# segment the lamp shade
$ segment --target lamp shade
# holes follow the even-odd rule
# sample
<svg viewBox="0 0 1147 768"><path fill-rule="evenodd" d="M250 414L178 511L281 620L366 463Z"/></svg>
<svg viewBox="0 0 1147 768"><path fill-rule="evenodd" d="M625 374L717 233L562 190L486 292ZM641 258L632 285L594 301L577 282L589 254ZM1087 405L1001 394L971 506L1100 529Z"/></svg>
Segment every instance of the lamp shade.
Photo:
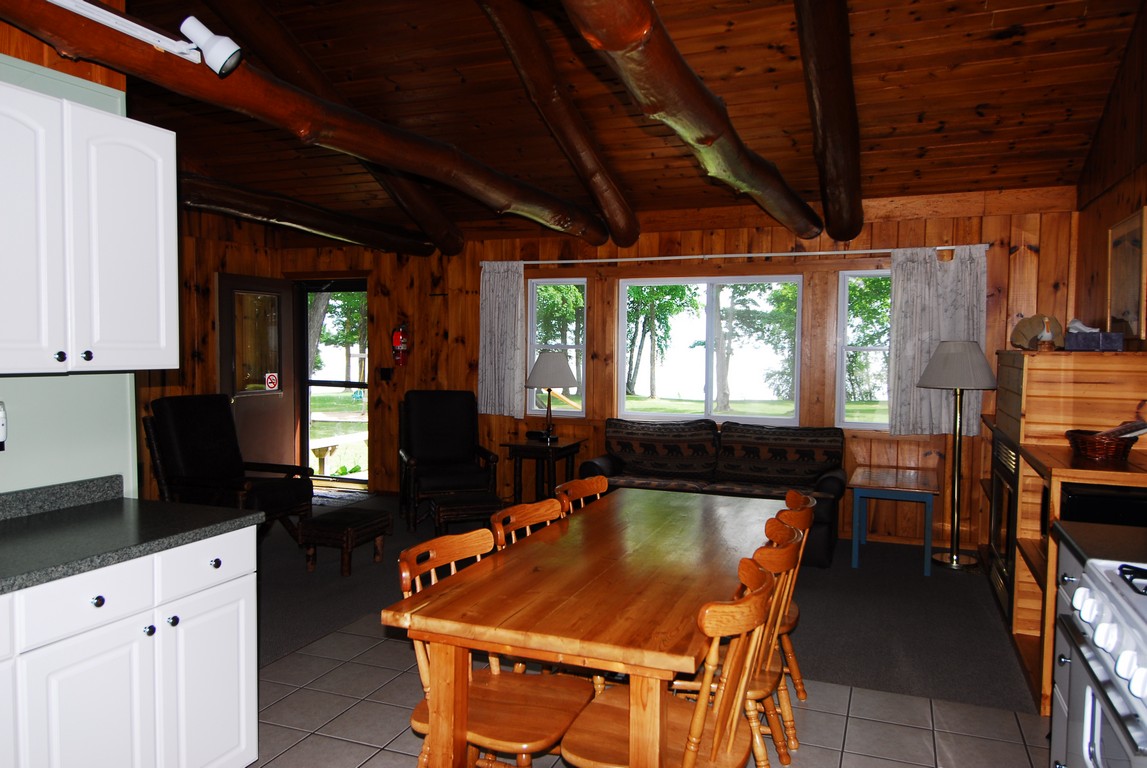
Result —
<svg viewBox="0 0 1147 768"><path fill-rule="evenodd" d="M973 341L942 341L938 345L917 384L920 388L985 390L997 388L996 381L979 344Z"/></svg>
<svg viewBox="0 0 1147 768"><path fill-rule="evenodd" d="M572 371L565 353L557 351L547 350L539 354L525 382L526 388L547 389L558 389L578 386L578 382Z"/></svg>

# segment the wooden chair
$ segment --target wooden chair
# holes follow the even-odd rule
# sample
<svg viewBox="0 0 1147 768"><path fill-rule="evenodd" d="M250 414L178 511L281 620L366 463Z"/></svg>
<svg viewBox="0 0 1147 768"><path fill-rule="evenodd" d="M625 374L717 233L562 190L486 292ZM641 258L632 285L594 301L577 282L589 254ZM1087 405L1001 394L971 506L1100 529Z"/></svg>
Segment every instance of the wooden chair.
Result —
<svg viewBox="0 0 1147 768"><path fill-rule="evenodd" d="M768 542L753 553L753 560L764 570L772 574L776 580L775 593L769 623L771 634L765 638L761 654L754 664L756 673L748 685L747 696L765 716L764 728L766 723L782 766L791 763L790 751L799 748L795 735L795 723L788 689L784 682L783 655L780 650L779 630L787 614L799 565L804 535L798 530L775 518L766 523L766 535Z"/></svg>
<svg viewBox="0 0 1147 768"><path fill-rule="evenodd" d="M582 509L587 504L602 497L608 491L608 478L603 475L590 476L592 477L574 479L561 484L555 489L555 496L561 504L563 514L567 515L573 511Z"/></svg>
<svg viewBox="0 0 1147 768"><path fill-rule="evenodd" d="M564 517L559 500L551 498L532 503L520 504L508 507L493 514L490 519L496 547L500 550L522 538L529 536L534 531Z"/></svg>
<svg viewBox="0 0 1147 768"><path fill-rule="evenodd" d="M471 748L470 765L487 768L499 765L494 753L515 755L515 765L522 767L532 765L532 755L554 749L577 715L594 696L590 682L573 676L546 676L502 673L494 658L488 669L472 670L469 689L467 741ZM493 550L493 535L489 530L481 529L466 533L438 537L406 549L399 556L400 584L405 597L458 571L458 562L473 558L476 562ZM430 692L429 662L424 642L413 641L420 678L424 691ZM429 705L425 696L411 715L411 729L424 736L429 730ZM430 757L424 744L418 765L427 766Z"/></svg>
<svg viewBox="0 0 1147 768"><path fill-rule="evenodd" d="M802 701L807 700L807 694L800 671L791 637L799 622L800 613L798 603L794 600L790 600L789 608L779 629L781 645L785 661L784 672L792 683L798 699ZM786 497L787 508L778 513L777 519L798 530L804 535L800 549L802 562L809 529L813 520L813 509L817 500L810 496L806 496L796 491L789 491ZM794 577L794 593L796 577Z"/></svg>
<svg viewBox="0 0 1147 768"><path fill-rule="evenodd" d="M665 703L666 742L672 755L680 747L683 768L743 768L751 751L759 768L767 768L768 762L755 705L744 694L753 672L752 663L769 631L766 623L776 594L774 577L745 558L738 571L746 587L741 595L729 601L708 603L700 608L697 620L700 630L711 639L694 698L670 697ZM564 761L579 768L621 768L629 765L629 691L626 685L616 685L594 699L577 718L560 745ZM722 654L722 641L727 640L727 650ZM741 718L749 720L746 728L741 725Z"/></svg>

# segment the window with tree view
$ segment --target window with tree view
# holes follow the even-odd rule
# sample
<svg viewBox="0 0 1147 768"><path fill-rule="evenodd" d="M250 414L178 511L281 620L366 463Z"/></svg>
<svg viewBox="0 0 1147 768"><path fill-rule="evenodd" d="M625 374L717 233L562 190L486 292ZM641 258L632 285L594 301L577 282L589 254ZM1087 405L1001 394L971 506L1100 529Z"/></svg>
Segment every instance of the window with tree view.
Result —
<svg viewBox="0 0 1147 768"><path fill-rule="evenodd" d="M716 418L786 424L797 424L799 380L799 328L801 285L799 276L780 276L758 281L731 282L729 278L699 278L687 282L659 280L622 280L618 348L624 350L624 375L619 382L620 415L638 418L709 416Z"/></svg>
<svg viewBox="0 0 1147 768"><path fill-rule="evenodd" d="M309 417L308 444L311 465L317 476L363 482L367 481L367 387L369 368L367 330L367 298L365 280L341 280L306 284L308 400L305 406Z"/></svg>
<svg viewBox="0 0 1147 768"><path fill-rule="evenodd" d="M886 428L888 424L889 353L891 313L891 277L887 270L857 272L842 272L840 276L839 348L837 379L837 425L855 428Z"/></svg>
<svg viewBox="0 0 1147 768"><path fill-rule="evenodd" d="M580 415L584 414L585 301L586 297L586 280L582 278L559 280L532 280L528 281L531 337L528 352L527 373L542 351L556 351L564 354L578 383L577 387L552 390L552 410L553 414ZM547 390L538 389L529 391L528 411L534 414L545 413L547 401Z"/></svg>

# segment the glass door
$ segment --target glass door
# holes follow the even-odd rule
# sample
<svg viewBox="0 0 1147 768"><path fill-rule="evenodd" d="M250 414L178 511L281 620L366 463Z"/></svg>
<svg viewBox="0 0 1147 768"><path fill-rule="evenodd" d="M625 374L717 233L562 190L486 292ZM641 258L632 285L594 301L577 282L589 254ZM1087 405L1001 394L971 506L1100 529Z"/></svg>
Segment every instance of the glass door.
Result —
<svg viewBox="0 0 1147 768"><path fill-rule="evenodd" d="M306 299L307 410L307 455L316 478L365 485L368 479L367 444L368 440L367 391L368 360L366 280L362 279L345 279L304 283Z"/></svg>

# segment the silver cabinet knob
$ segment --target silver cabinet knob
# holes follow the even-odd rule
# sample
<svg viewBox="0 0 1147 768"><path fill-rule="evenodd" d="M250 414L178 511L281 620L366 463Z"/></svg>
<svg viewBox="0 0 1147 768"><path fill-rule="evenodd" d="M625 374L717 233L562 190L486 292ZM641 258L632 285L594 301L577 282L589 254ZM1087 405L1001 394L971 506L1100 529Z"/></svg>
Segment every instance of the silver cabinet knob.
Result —
<svg viewBox="0 0 1147 768"><path fill-rule="evenodd" d="M1071 663L1071 659L1063 654L1060 654L1057 659L1057 663L1059 666L1063 666L1067 665Z"/></svg>
<svg viewBox="0 0 1147 768"><path fill-rule="evenodd" d="M1075 583L1079 580L1075 577L1071 576L1066 573L1062 573L1060 577L1060 584L1066 585L1067 584Z"/></svg>

